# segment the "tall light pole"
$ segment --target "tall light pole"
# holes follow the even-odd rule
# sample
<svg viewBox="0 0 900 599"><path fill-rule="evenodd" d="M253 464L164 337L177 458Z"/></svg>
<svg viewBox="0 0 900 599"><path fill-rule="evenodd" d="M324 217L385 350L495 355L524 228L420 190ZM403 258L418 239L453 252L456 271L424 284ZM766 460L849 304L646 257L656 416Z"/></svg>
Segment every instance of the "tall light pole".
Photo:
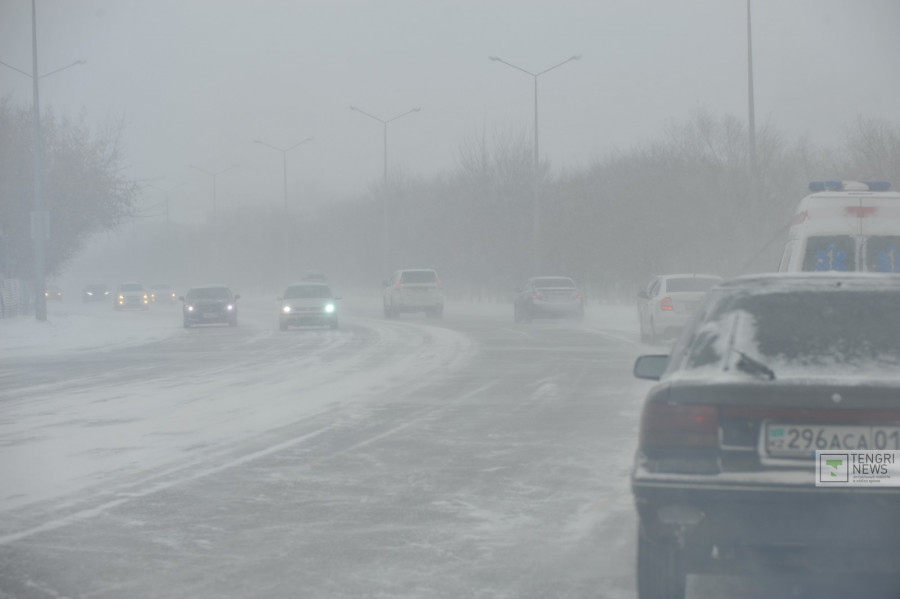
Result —
<svg viewBox="0 0 900 599"><path fill-rule="evenodd" d="M236 168L236 165L232 165L218 171L212 172L192 164L188 166L208 175L212 178L213 186L213 223L217 223L217 179L218 175Z"/></svg>
<svg viewBox="0 0 900 599"><path fill-rule="evenodd" d="M534 136L533 159L533 230L531 260L532 276L536 267L536 258L538 250L539 228L540 223L539 210L539 198L537 186L539 167L538 86L539 77L572 61L580 60L581 55L573 55L560 63L538 72L533 72L508 62L498 56L488 56L489 60L498 62L531 76L534 82Z"/></svg>
<svg viewBox="0 0 900 599"><path fill-rule="evenodd" d="M31 218L31 232L34 245L34 270L35 314L37 321L46 321L45 270L45 243L49 235L49 215L46 209L43 194L43 154L41 134L39 93L39 80L77 65L85 64L85 60L77 60L70 64L38 76L36 9L36 1L32 0L32 72L28 73L0 60L0 64L32 79L33 103L32 109L33 139L33 207Z"/></svg>
<svg viewBox="0 0 900 599"><path fill-rule="evenodd" d="M289 233L290 224L289 219L287 183L287 153L293 149L312 141L313 137L309 137L286 148L282 148L258 139L252 141L282 153L283 157L283 184L284 234L285 256L285 276L289 276L291 261L292 250L291 237Z"/></svg>
<svg viewBox="0 0 900 599"><path fill-rule="evenodd" d="M387 125L390 123L410 114L418 112L422 109L418 107L413 108L403 113L388 119L383 119L367 112L355 106L350 106L351 110L358 112L383 124L383 197L382 201L383 207L382 255L382 268L388 269L389 239L388 231L389 229L387 198L388 158Z"/></svg>
<svg viewBox="0 0 900 599"><path fill-rule="evenodd" d="M165 195L165 208L166 230L166 235L167 241L169 241L170 233L170 196L171 192L185 185L185 183L181 183L172 187L166 188L153 184L148 184L148 186L164 193Z"/></svg>
<svg viewBox="0 0 900 599"><path fill-rule="evenodd" d="M747 46L748 68L748 131L750 179L751 191L754 201L758 201L757 178L758 165L757 160L756 143L754 93L752 50L751 9L750 0L747 0Z"/></svg>

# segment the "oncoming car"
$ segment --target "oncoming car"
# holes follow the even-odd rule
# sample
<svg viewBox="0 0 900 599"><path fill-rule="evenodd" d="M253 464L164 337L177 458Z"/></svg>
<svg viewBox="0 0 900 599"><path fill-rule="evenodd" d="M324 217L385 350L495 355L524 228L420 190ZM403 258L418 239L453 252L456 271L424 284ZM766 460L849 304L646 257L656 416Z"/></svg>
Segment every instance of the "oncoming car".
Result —
<svg viewBox="0 0 900 599"><path fill-rule="evenodd" d="M291 285L286 289L283 296L277 299L281 304L279 315L279 327L282 331L287 330L289 326L316 325L328 326L333 329L338 328L338 313L336 301L341 298L335 296L327 284L316 282L304 282Z"/></svg>
<svg viewBox="0 0 900 599"><path fill-rule="evenodd" d="M179 298L183 303L183 328L188 328L196 324L209 324L218 323L236 326L238 317L237 302L240 296L232 293L231 289L223 285L202 286L189 289L185 295Z"/></svg>
<svg viewBox="0 0 900 599"><path fill-rule="evenodd" d="M62 301L63 297L62 289L57 286L53 285L48 285L45 287L45 291L44 295L47 300L58 301Z"/></svg>
<svg viewBox="0 0 900 599"><path fill-rule="evenodd" d="M545 276L529 279L514 299L514 322L531 322L535 317L554 318L565 317L582 320L584 316L584 304L583 297L572 278L559 276Z"/></svg>
<svg viewBox="0 0 900 599"><path fill-rule="evenodd" d="M177 301L177 295L171 285L163 284L152 285L150 289L150 301L154 303L173 303Z"/></svg>
<svg viewBox="0 0 900 599"><path fill-rule="evenodd" d="M108 300L110 293L109 288L104 284L89 284L84 287L82 294L83 300L85 303Z"/></svg>
<svg viewBox="0 0 900 599"><path fill-rule="evenodd" d="M118 286L114 295L114 307L116 310L129 309L138 309L145 310L149 309L149 298L141 283L132 282L123 283Z"/></svg>
<svg viewBox="0 0 900 599"><path fill-rule="evenodd" d="M641 342L656 341L665 336L674 337L686 324L708 289L722 281L721 277L713 275L684 274L682 275L664 275L653 277L646 286L638 292L637 305Z"/></svg>
<svg viewBox="0 0 900 599"><path fill-rule="evenodd" d="M390 280L383 282L383 307L385 317L390 318L395 317L404 312L424 312L428 317L439 318L443 315L444 299L441 280L434 269L407 269L395 271Z"/></svg>
<svg viewBox="0 0 900 599"><path fill-rule="evenodd" d="M900 451L900 322L895 316L900 300L900 278L889 274L795 274L740 277L713 287L668 356L641 356L634 365L636 377L659 381L648 393L642 409L638 447L632 474L632 489L639 518L638 551L638 592L640 599L684 597L687 573L747 573L764 569L789 573L900 573L900 488L883 485L839 486L826 474L815 451L827 450L845 456L859 450Z"/></svg>

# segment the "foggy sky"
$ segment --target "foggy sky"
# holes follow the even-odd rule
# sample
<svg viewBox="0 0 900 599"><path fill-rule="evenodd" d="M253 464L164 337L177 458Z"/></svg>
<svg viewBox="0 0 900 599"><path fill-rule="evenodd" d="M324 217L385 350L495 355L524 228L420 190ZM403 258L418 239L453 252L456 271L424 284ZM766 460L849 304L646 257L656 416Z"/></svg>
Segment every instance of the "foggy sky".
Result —
<svg viewBox="0 0 900 599"><path fill-rule="evenodd" d="M309 198L362 193L382 178L382 125L348 108L353 105L386 119L418 106L423 110L389 124L389 169L413 176L428 176L454 168L461 145L468 139L514 133L529 141L533 123L533 78L487 58L493 54L531 71L541 71L577 53L584 57L539 78L540 153L558 169L582 167L611 151L658 137L671 121L683 119L698 108L745 118L747 110L746 57L746 3L742 0L524 2L520 0L477 1L193 0L38 0L39 69L42 74L83 58L88 63L41 80L41 103L72 116L82 114L92 126L124 117L123 141L131 176L172 188L172 219L202 222L212 203L211 179L187 166L192 163L214 172L236 163L240 167L218 177L218 207L282 202L282 154L251 142L256 138L284 148L311 136L315 140L288 153L289 200L293 208ZM757 123L769 120L791 136L807 135L818 144L835 143L857 115L900 121L900 79L896 75L900 5L892 0L754 0L753 7ZM30 0L0 0L0 60L31 71ZM30 79L0 66L0 92L27 106L31 98ZM145 206L163 199L162 192L150 189L141 198Z"/></svg>

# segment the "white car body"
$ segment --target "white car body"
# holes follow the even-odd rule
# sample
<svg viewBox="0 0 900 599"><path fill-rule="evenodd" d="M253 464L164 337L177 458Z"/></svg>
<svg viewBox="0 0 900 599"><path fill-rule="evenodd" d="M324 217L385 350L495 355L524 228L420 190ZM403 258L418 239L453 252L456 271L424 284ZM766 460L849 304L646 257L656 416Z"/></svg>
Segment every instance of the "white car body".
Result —
<svg viewBox="0 0 900 599"><path fill-rule="evenodd" d="M277 299L280 303L279 320L280 330L286 330L291 326L317 325L328 326L333 329L338 328L338 313L336 301L342 298L334 296L329 286L325 283L309 281L299 283L288 286L283 296Z"/></svg>
<svg viewBox="0 0 900 599"><path fill-rule="evenodd" d="M676 335L686 324L701 302L708 289L722 281L722 277L715 275L691 274L657 275L638 293L637 306L642 341L655 341L662 337Z"/></svg>
<svg viewBox="0 0 900 599"><path fill-rule="evenodd" d="M384 315L389 318L395 317L404 312L425 312L429 317L439 318L443 315L444 299L441 281L434 269L406 269L396 271L389 281L384 281L383 300Z"/></svg>
<svg viewBox="0 0 900 599"><path fill-rule="evenodd" d="M779 267L781 272L820 271L845 271L900 272L900 193L885 191L871 191L870 186L875 189L887 189L887 183L842 182L810 182L810 190L826 188L809 195L801 200L795 213Z"/></svg>
<svg viewBox="0 0 900 599"><path fill-rule="evenodd" d="M148 295L140 283L132 282L123 283L118 286L114 295L114 307L116 310L127 309L141 309L145 310L149 309L149 300Z"/></svg>

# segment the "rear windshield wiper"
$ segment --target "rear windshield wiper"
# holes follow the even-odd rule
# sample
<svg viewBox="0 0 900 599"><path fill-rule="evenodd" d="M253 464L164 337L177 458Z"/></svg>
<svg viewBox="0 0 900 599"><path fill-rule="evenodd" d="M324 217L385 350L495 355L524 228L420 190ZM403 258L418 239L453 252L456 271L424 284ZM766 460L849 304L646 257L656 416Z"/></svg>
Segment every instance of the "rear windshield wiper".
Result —
<svg viewBox="0 0 900 599"><path fill-rule="evenodd" d="M769 380L776 379L774 371L765 364L751 357L745 353L739 350L734 350L740 357L734 367L750 374L761 376Z"/></svg>

